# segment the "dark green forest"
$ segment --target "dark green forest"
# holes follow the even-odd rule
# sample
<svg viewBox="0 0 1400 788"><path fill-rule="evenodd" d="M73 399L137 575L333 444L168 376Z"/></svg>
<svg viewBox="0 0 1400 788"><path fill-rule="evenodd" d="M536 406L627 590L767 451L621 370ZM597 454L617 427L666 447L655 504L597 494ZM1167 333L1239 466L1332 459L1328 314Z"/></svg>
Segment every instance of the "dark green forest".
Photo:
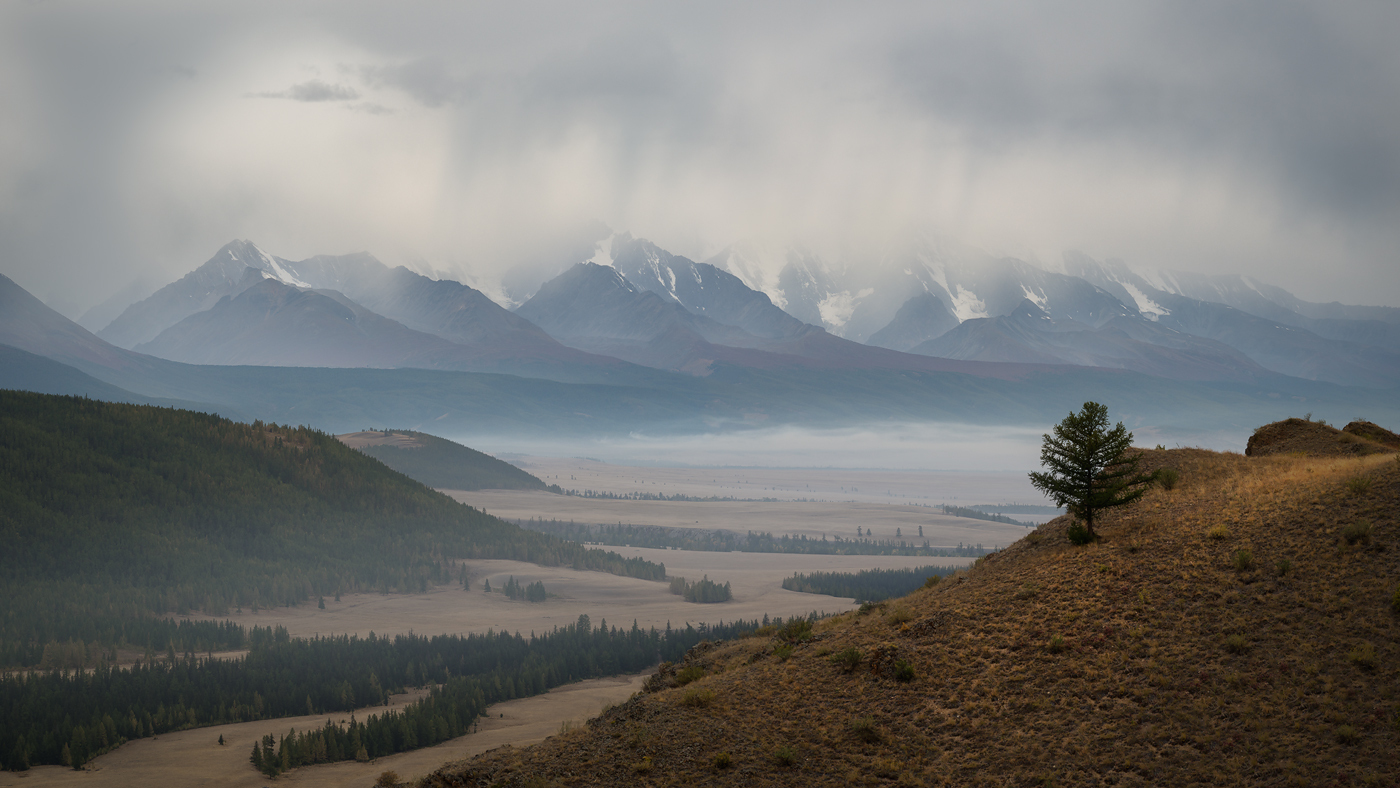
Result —
<svg viewBox="0 0 1400 788"><path fill-rule="evenodd" d="M672 577L669 582L669 589L672 594L680 595L687 601L695 603L713 603L726 602L732 600L732 593L730 585L727 581L722 585L714 581L709 581L707 574L700 581L692 582L683 577Z"/></svg>
<svg viewBox="0 0 1400 788"><path fill-rule="evenodd" d="M453 580L451 559L502 558L664 580L664 566L620 556L517 527L452 500L311 428L241 423L199 412L0 390L0 570L0 666L33 666L45 659L71 661L81 652L91 665L115 645L162 650L177 641L181 648L238 648L236 629L212 624L186 629L150 617L198 610L217 616L235 609L290 605L349 591L416 592Z"/></svg>
<svg viewBox="0 0 1400 788"><path fill-rule="evenodd" d="M930 577L952 575L959 567L943 566L926 566L906 569L882 569L864 570L854 573L825 572L799 573L783 581L782 588L794 591L852 598L858 603L873 602L904 596L922 587Z"/></svg>
<svg viewBox="0 0 1400 788"><path fill-rule="evenodd" d="M193 727L324 713L347 713L356 708L385 704L390 694L408 687L433 687L432 694L401 711L372 715L343 728L335 724L287 738L253 764L270 774L308 763L382 756L462 736L491 703L543 693L552 687L586 678L639 671L662 660L676 661L700 641L732 638L760 627L758 620L675 629L621 629L602 620L596 627L585 614L576 623L529 637L504 632L462 636L433 636L289 638L285 629L256 628L245 634L251 651L244 658L227 660L173 653L129 668L100 667L91 671L18 673L0 678L0 762L13 771L39 764L79 765L125 741Z"/></svg>
<svg viewBox="0 0 1400 788"><path fill-rule="evenodd" d="M470 490L493 489L546 489L546 484L532 474L487 454L439 437L409 430L385 430L386 433L396 433L414 438L421 445L411 448L383 445L368 445L357 449L392 468L434 489Z"/></svg>
<svg viewBox="0 0 1400 788"><path fill-rule="evenodd" d="M985 548L981 544L934 547L926 539L880 538L867 535L856 538L811 539L803 535L774 537L771 533L750 531L746 534L719 529L682 528L650 525L578 523L553 519L510 519L522 528L577 542L588 542L610 546L620 546L727 552L753 552L843 555L897 555L943 557L979 557L996 550ZM984 520L990 516L978 514Z"/></svg>

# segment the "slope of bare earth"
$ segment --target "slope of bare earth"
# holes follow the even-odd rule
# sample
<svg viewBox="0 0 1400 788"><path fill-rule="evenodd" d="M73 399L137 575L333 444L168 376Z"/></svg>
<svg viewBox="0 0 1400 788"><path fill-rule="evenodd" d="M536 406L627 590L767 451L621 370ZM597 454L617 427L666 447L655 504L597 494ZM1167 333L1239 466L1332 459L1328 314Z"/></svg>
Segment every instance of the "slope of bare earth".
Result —
<svg viewBox="0 0 1400 788"><path fill-rule="evenodd" d="M312 604L240 612L226 617L244 626L285 626L293 637L339 634L449 634L507 630L527 633L572 623L582 614L620 626L636 620L643 628L763 617L804 615L816 609L834 612L853 608L853 600L784 590L780 582L796 572L834 571L938 565L963 566L971 559L897 556L841 556L683 551L636 548L609 548L628 556L635 555L666 564L668 574L730 582L734 599L721 604L694 604L670 593L666 583L504 560L483 560L464 563L472 578L470 591L455 585L440 586L424 594L350 594L337 601L327 598L324 611ZM489 579L494 589L500 589L511 576L522 585L542 581L551 597L541 604L510 600L502 593L483 593L483 582Z"/></svg>
<svg viewBox="0 0 1400 788"><path fill-rule="evenodd" d="M1400 765L1400 465L1393 453L1356 457L1243 456L1194 450L1151 451L1149 464L1176 467L1181 481L1101 520L1101 541L1082 548L1068 543L1066 518L1051 522L964 576L875 609L826 620L784 660L775 633L691 651L680 673L700 679L680 687L676 671L662 671L650 691L592 720L585 730L557 736L531 748L497 750L431 774L422 785L998 785L1397 785ZM901 659L912 669L912 681L897 681L894 669Z"/></svg>
<svg viewBox="0 0 1400 788"><path fill-rule="evenodd" d="M1324 423L1294 417L1259 427L1249 439L1245 454L1252 457L1278 454L1356 456L1394 451L1397 447L1378 442L1393 434L1368 422L1353 422L1343 431Z"/></svg>
<svg viewBox="0 0 1400 788"><path fill-rule="evenodd" d="M68 788L75 785L108 788L146 788L150 786L206 786L221 788L255 788L272 782L248 763L252 745L265 734L284 735L291 727L299 731L324 725L328 717L321 715L200 728L133 741L92 761L81 771L55 766L41 766L22 773L0 772L0 788ZM406 780L430 772L446 761L468 757L505 745L519 746L534 743L560 731L562 724L582 720L599 712L605 705L622 702L641 688L645 674L589 680L562 686L542 695L509 701L490 707L476 732L434 746L361 763L351 761L300 768L276 778L275 784L310 788L338 788L345 785L370 786L383 771L393 770ZM393 697L389 709L399 709L426 693L418 691ZM360 717L385 711L385 706L359 710ZM348 720L348 715L334 715L334 721ZM227 744L217 744L221 735Z"/></svg>
<svg viewBox="0 0 1400 788"><path fill-rule="evenodd" d="M940 509L918 506L865 503L841 503L737 501L681 501L615 500L564 496L548 492L503 490L465 491L442 490L454 499L508 520L539 518L593 524L645 525L731 531L742 535L750 531L813 538L856 539L856 528L873 529L876 540L903 539L920 544L926 540L934 547L951 547L964 544L1007 545L1026 534L1027 527L942 514Z"/></svg>

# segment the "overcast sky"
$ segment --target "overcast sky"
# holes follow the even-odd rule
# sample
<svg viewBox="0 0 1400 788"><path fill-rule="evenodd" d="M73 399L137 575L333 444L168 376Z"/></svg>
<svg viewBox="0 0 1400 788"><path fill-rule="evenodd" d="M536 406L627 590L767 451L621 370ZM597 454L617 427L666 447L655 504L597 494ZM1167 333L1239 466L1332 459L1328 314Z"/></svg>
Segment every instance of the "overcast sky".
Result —
<svg viewBox="0 0 1400 788"><path fill-rule="evenodd" d="M244 237L285 258L366 250L383 258L491 280L508 264L556 255L569 238L598 220L693 256L748 237L861 246L911 228L930 228L994 252L1052 261L1069 248L1146 267L1245 273L1288 287L1309 300L1400 304L1400 3L857 3L730 4L705 3L265 3L5 2L0 9L0 270L71 316L142 276L162 284L203 262L227 240Z"/></svg>

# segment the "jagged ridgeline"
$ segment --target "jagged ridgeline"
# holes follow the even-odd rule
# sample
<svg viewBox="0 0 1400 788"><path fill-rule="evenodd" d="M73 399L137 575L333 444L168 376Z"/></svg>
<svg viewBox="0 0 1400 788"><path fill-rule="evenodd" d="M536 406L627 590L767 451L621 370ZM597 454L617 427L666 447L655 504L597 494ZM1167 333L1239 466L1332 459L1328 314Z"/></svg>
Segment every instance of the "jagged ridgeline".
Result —
<svg viewBox="0 0 1400 788"><path fill-rule="evenodd" d="M409 430L370 430L336 436L340 441L379 460L390 467L432 488L458 490L503 489L546 489L546 483L522 469L484 453L439 437Z"/></svg>
<svg viewBox="0 0 1400 788"><path fill-rule="evenodd" d="M7 601L0 615L0 664L36 665L46 644L69 642L163 647L173 634L150 626L150 614L199 611L219 616L237 607L288 605L349 591L424 592L433 584L454 580L449 561L455 558L505 558L661 580L665 567L521 529L442 495L320 432L308 428L239 423L205 413L0 390L0 592Z"/></svg>

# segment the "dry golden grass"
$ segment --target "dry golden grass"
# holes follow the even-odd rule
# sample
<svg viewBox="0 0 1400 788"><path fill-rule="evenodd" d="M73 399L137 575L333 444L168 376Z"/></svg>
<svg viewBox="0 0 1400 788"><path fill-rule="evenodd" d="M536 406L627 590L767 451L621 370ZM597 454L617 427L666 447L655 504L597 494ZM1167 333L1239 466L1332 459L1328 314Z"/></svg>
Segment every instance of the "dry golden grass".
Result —
<svg viewBox="0 0 1400 788"><path fill-rule="evenodd" d="M423 780L424 785L1032 785L1396 785L1400 766L1400 613L1391 609L1400 579L1400 463L1393 454L1352 457L1253 457L1193 450L1144 451L1147 467L1174 467L1181 477L1173 490L1155 489L1133 506L1104 517L1101 541L1085 547L1070 546L1061 518L960 576L895 602L819 623L809 639L792 642L788 659L773 655L778 633L693 650L683 665L666 667L648 682L648 691L589 722L585 735L492 753L446 767ZM1341 532L1359 519L1372 522L1370 541L1349 544ZM675 676L692 667L704 678L680 687ZM699 686L713 695L703 706L685 700ZM913 669L913 681L896 679L899 664ZM1349 479L1370 478L1364 490L1349 489ZM852 650L861 656L848 673Z"/></svg>

